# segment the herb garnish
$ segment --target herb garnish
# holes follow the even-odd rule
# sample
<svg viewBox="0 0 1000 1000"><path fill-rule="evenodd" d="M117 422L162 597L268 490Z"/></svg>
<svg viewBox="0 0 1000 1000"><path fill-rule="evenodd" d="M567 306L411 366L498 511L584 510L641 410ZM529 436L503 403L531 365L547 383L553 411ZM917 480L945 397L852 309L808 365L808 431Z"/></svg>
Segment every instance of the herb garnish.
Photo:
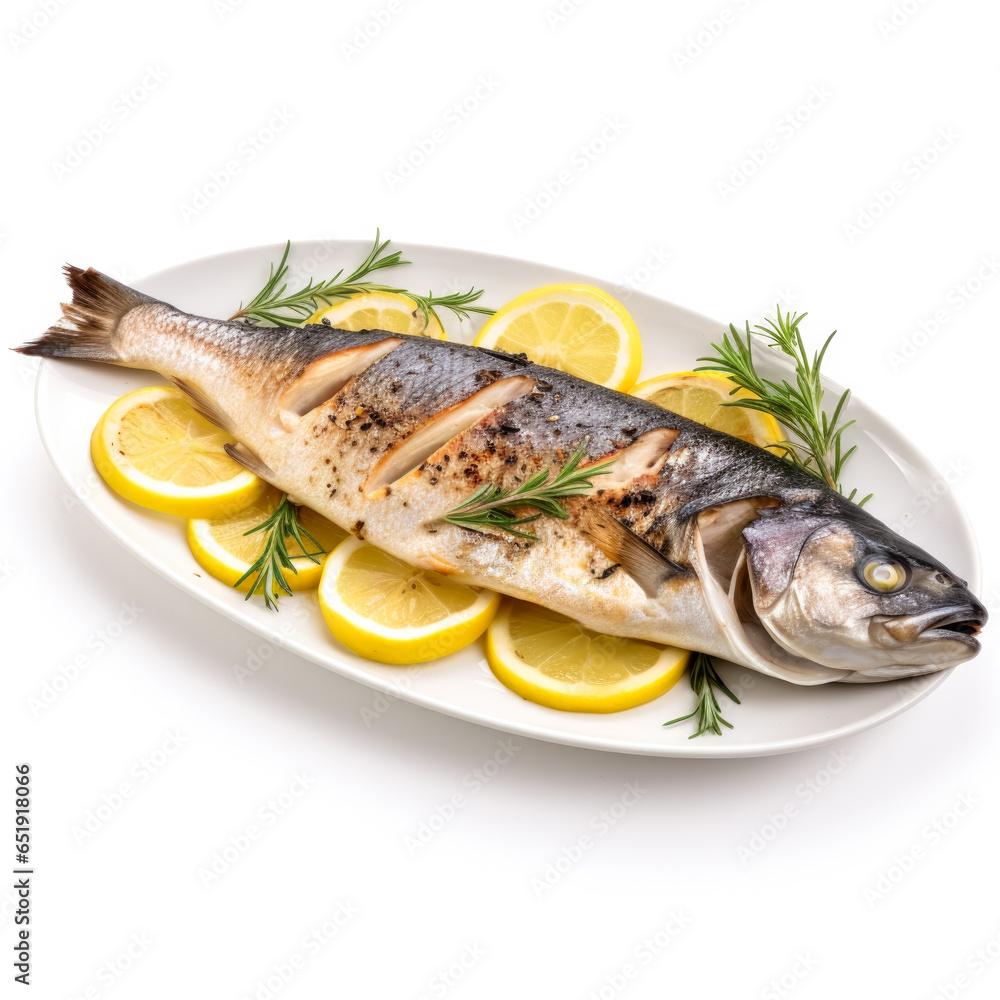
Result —
<svg viewBox="0 0 1000 1000"><path fill-rule="evenodd" d="M386 253L391 240L381 240L378 229L373 245L366 259L342 281L343 268L328 280L313 281L312 277L304 288L286 294L290 240L286 245L277 267L272 263L267 281L261 290L247 305L240 308L229 320L243 319L259 324L287 325L301 323L322 306L358 293L373 292L386 292L406 295L415 301L423 313L426 322L437 307L449 309L463 320L471 312L492 316L495 310L473 304L484 294L481 288L436 297L431 291L426 296L401 288L362 280L377 270L406 265L411 262L401 259L402 250Z"/></svg>
<svg viewBox="0 0 1000 1000"><path fill-rule="evenodd" d="M292 538L300 549L303 556L318 564L318 557L326 551L298 520L298 509L285 494L272 515L260 524L243 534L247 535L264 530L267 534L263 551L260 556L234 586L238 587L252 575L256 575L245 599L249 600L255 593L261 593L269 610L278 611L276 586L290 596L292 592L283 574L283 570L297 571L288 552L287 539ZM317 551L313 552L308 551L303 536L309 539L316 547Z"/></svg>
<svg viewBox="0 0 1000 1000"><path fill-rule="evenodd" d="M443 516L442 520L476 530L498 528L513 535L535 541L537 536L530 532L521 530L518 526L532 522L544 515L566 520L568 516L562 505L564 498L585 495L592 487L591 477L604 473L614 464L613 459L581 470L577 467L585 455L590 438L586 437L550 483L548 470L539 471L513 492L492 484L483 484L470 497ZM516 508L534 507L537 513L518 516Z"/></svg>
<svg viewBox="0 0 1000 1000"><path fill-rule="evenodd" d="M740 704L739 698L729 690L716 671L709 656L703 653L694 653L689 670L689 679L691 687L698 698L698 704L695 710L687 715L671 720L662 725L667 726L698 716L697 731L687 738L692 739L709 732L722 736L722 726L732 729L732 724L722 717L721 708L713 688L721 689L735 704Z"/></svg>
<svg viewBox="0 0 1000 1000"><path fill-rule="evenodd" d="M795 385L783 380L779 383L761 377L756 370L752 355L752 332L747 321L745 341L731 323L721 345L712 343L717 355L697 359L711 363L696 369L721 372L760 398L729 402L723 405L750 408L769 414L799 439L780 442L786 460L842 493L841 476L844 465L856 449L856 445L843 451L842 435L855 421L840 422L851 392L845 389L830 416L822 407L824 392L821 382L820 368L826 352L836 332L831 333L819 351L809 356L798 328L807 314L782 313L778 306L776 320L767 319L764 325L755 325L754 330L776 348L795 361ZM863 506L874 494L869 494L858 505ZM853 500L858 491L852 490L848 499Z"/></svg>

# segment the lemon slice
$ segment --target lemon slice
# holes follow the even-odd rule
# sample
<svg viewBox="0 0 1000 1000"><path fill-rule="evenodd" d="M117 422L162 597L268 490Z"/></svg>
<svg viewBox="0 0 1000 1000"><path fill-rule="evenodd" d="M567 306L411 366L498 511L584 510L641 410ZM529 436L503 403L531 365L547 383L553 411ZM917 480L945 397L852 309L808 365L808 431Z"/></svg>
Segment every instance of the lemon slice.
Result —
<svg viewBox="0 0 1000 1000"><path fill-rule="evenodd" d="M600 713L616 712L641 705L667 692L683 674L690 654L687 650L597 633L556 612L519 600L506 599L487 632L487 660L495 676L506 686L526 699L557 710Z"/></svg>
<svg viewBox="0 0 1000 1000"><path fill-rule="evenodd" d="M438 573L414 568L376 547L349 536L329 555L319 586L319 601L325 619L334 637L359 655L386 663L400 664L420 662L448 655L475 640L489 626L499 604L499 595L490 591L461 585Z"/></svg>
<svg viewBox="0 0 1000 1000"><path fill-rule="evenodd" d="M418 303L410 297L397 293L376 291L359 293L317 310L305 323L327 323L333 328L351 331L380 330L395 333L421 335L440 340L447 339L444 329L433 309L429 310L426 318Z"/></svg>
<svg viewBox="0 0 1000 1000"><path fill-rule="evenodd" d="M186 396L176 387L151 387L133 391L114 402L97 423L91 438L91 454L97 470L111 488L129 501L157 511L189 517L219 517L239 511L263 493L267 484L232 460L222 448L234 439L194 411Z"/></svg>
<svg viewBox="0 0 1000 1000"><path fill-rule="evenodd" d="M245 509L231 516L218 519L191 519L188 524L187 539L195 559L212 576L234 588L263 552L266 541L266 531L247 532L261 524L274 513L282 499L282 493L269 485L265 492ZM298 591L314 588L319 582L326 554L317 555L317 563L304 554L293 538L287 538L286 547L295 569L294 573L286 571L283 575L291 590ZM300 524L328 555L346 536L346 532L308 507L300 507L298 517ZM237 589L248 591L255 581L247 578ZM316 551L309 539L303 536L308 552Z"/></svg>
<svg viewBox="0 0 1000 1000"><path fill-rule="evenodd" d="M622 304L601 289L585 285L561 284L542 287L525 293L505 305L486 322L474 342L475 346L525 354L533 361L620 391L628 391L634 384L642 365L642 346L636 325Z"/></svg>
<svg viewBox="0 0 1000 1000"><path fill-rule="evenodd" d="M663 375L644 381L632 389L631 394L654 403L674 412L763 448L769 448L778 454L784 454L785 449L776 444L787 437L773 416L753 409L723 405L728 401L759 398L721 373L709 371L679 372Z"/></svg>

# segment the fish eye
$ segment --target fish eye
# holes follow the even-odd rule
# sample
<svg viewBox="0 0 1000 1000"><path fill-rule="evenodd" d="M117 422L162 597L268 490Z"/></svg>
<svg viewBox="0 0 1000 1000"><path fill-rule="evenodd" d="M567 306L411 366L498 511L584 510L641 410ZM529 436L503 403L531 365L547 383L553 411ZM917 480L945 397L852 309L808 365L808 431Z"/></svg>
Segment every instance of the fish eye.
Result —
<svg viewBox="0 0 1000 1000"><path fill-rule="evenodd" d="M865 564L862 574L865 582L875 591L881 593L892 593L903 589L909 581L909 575L905 567L898 562L881 559L871 559Z"/></svg>

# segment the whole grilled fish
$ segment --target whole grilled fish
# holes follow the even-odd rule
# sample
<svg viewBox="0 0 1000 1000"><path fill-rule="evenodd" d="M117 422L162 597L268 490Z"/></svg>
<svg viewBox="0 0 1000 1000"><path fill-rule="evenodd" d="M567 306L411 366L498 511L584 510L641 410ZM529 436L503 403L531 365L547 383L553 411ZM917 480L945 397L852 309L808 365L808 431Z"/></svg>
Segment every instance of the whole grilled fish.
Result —
<svg viewBox="0 0 1000 1000"><path fill-rule="evenodd" d="M940 670L975 656L987 611L960 580L937 560L819 481L763 450L654 405L501 352L383 331L347 332L324 326L264 328L191 316L90 269L65 268L74 295L62 322L19 350L25 354L89 359L159 372L186 390L197 408L236 439L233 457L280 489L357 535L415 565L547 606L602 632L672 644L717 655L798 684L879 681ZM584 441L587 465L614 459L609 471L594 478L591 494L566 500L567 521L544 516L534 523L535 542L500 532L471 530L440 520L485 482L513 490L539 470L557 471Z"/></svg>

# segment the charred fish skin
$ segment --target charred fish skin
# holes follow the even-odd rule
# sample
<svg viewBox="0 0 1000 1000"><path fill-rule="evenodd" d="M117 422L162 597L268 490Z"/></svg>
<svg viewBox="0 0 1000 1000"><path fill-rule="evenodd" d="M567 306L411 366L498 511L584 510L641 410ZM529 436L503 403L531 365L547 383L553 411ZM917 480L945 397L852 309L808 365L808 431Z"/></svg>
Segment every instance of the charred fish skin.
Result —
<svg viewBox="0 0 1000 1000"><path fill-rule="evenodd" d="M279 487L345 528L412 563L554 608L597 630L701 649L799 684L887 679L941 669L974 655L986 611L958 578L930 556L812 477L770 453L640 400L501 352L382 331L346 332L322 326L264 328L192 316L93 271L67 268L74 301L64 307L65 322L21 349L23 353L96 360L158 371L187 390L196 406L242 442L244 459ZM594 479L593 493L566 501L567 520L539 519L534 541L462 528L440 519L485 482L513 490L540 469L555 471L586 441L586 464L615 459L611 471ZM890 565L899 567L906 584L889 593L873 589Z"/></svg>

